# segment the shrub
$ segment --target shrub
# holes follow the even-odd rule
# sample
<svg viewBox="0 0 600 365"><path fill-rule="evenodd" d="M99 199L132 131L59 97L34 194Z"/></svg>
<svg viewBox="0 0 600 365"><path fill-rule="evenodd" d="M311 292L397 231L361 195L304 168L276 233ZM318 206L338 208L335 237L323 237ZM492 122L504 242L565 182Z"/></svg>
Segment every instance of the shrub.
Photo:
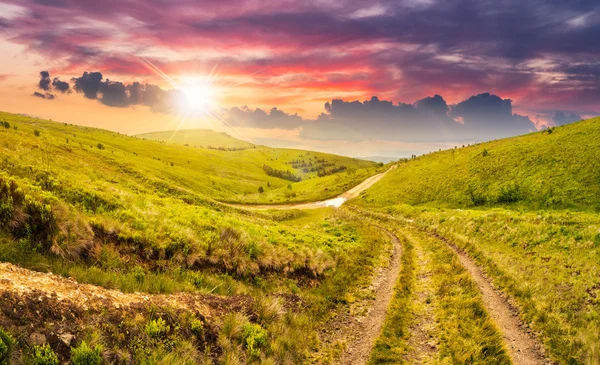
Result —
<svg viewBox="0 0 600 365"><path fill-rule="evenodd" d="M502 187L498 196L497 201L499 203L511 203L516 202L520 200L520 190L518 185L514 184L510 184Z"/></svg>
<svg viewBox="0 0 600 365"><path fill-rule="evenodd" d="M260 193L264 193L264 189L263 186L259 186L258 191Z"/></svg>
<svg viewBox="0 0 600 365"><path fill-rule="evenodd" d="M259 357L261 353L262 349L266 349L268 345L268 334L266 330L257 324L250 323L246 323L243 327L242 332L242 337L243 343L246 349L250 356Z"/></svg>
<svg viewBox="0 0 600 365"><path fill-rule="evenodd" d="M34 346L31 357L31 365L59 365L59 360L57 356L49 345L46 344L41 346Z"/></svg>
<svg viewBox="0 0 600 365"><path fill-rule="evenodd" d="M488 156L489 154L488 150L486 149L484 149L482 155L484 157Z"/></svg>
<svg viewBox="0 0 600 365"><path fill-rule="evenodd" d="M105 149L105 147L102 143L98 143L97 146L97 148L101 150Z"/></svg>
<svg viewBox="0 0 600 365"><path fill-rule="evenodd" d="M191 321L190 328L191 330L194 335L199 338L202 338L204 334L204 325L202 321L198 319L194 319Z"/></svg>
<svg viewBox="0 0 600 365"><path fill-rule="evenodd" d="M34 130L34 135L38 137L41 135L40 131L38 130Z"/></svg>
<svg viewBox="0 0 600 365"><path fill-rule="evenodd" d="M162 337L166 335L170 329L170 326L166 324L165 320L161 318L155 319L157 320L152 320L146 324L145 330L147 335L152 338L157 338Z"/></svg>
<svg viewBox="0 0 600 365"><path fill-rule="evenodd" d="M15 342L14 338L6 331L0 327L0 365L8 365L11 352Z"/></svg>
<svg viewBox="0 0 600 365"><path fill-rule="evenodd" d="M71 365L102 365L102 359L101 355L102 347L98 345L94 346L93 348L84 341L77 347L71 349Z"/></svg>

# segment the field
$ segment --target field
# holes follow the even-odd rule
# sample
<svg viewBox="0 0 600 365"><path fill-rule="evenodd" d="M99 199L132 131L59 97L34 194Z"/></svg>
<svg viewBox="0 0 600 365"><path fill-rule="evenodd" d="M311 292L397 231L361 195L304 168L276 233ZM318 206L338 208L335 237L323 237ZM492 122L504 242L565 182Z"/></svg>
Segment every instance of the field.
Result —
<svg viewBox="0 0 600 365"><path fill-rule="evenodd" d="M49 287L47 309L61 315L75 313L79 321L64 329L77 338L103 347L103 357L119 362L153 362L173 351L168 361L218 361L224 363L270 361L293 364L305 357L315 340L315 335L297 342L297 331L315 333L322 320L369 278L372 272L355 270L358 263L365 269L375 265L389 241L376 229L343 212L331 209L308 212L250 212L221 205L218 200L254 199L263 204L262 193L274 200L298 201L324 198L333 196L381 169L375 163L319 153L259 147L240 151L226 151L170 145L104 131L2 113L0 177L0 260L43 272L48 271L83 282L128 293L168 294L185 292L208 301L207 308L185 316L160 300L114 312L97 311L93 303L82 308L77 299L55 302ZM12 329L35 322L39 325L23 335L44 335L62 360L69 358L69 347L62 342L53 324L25 311L15 314L5 305L0 327ZM288 162L300 159L325 161L333 167L343 163L350 170L322 177L293 169ZM304 179L296 183L265 174L264 165L293 171ZM21 337L14 355L26 359L32 351ZM35 293L26 292L23 297L7 297L5 303L33 300ZM117 336L121 326L138 335L137 340ZM327 191L311 191L315 183L330 187ZM95 317L107 325L98 327ZM266 192L257 193L260 185ZM194 338L190 331L200 332Z"/></svg>
<svg viewBox="0 0 600 365"><path fill-rule="evenodd" d="M9 114L0 114L0 331L0 362L10 358L15 364L56 357L56 364L85 355L107 363L338 364L600 364L600 225L599 118L513 138L457 148L402 161L373 186L339 208L297 210L269 204L316 201L336 196L390 166L322 153L255 146L211 148L151 140ZM225 143L241 143L222 134Z"/></svg>
<svg viewBox="0 0 600 365"><path fill-rule="evenodd" d="M208 148L217 149L221 148L228 149L246 149L256 147L253 144L233 137L225 133L217 132L211 130L199 129L193 130L184 130L146 133L137 135L137 137L145 139L201 148Z"/></svg>
<svg viewBox="0 0 600 365"><path fill-rule="evenodd" d="M495 287L508 296L517 310L522 321L533 330L551 360L561 364L600 364L600 287L598 263L600 259L600 175L597 167L600 148L600 119L596 118L528 135L445 151L419 157L402 163L352 204L362 210L373 212L379 220L413 233L413 246L426 246L432 235L469 255L485 272ZM395 341L402 350L407 336L384 334L382 341ZM402 304L415 288L409 285L397 300ZM402 307L395 317L410 316L411 311ZM397 319L398 325L408 326Z"/></svg>

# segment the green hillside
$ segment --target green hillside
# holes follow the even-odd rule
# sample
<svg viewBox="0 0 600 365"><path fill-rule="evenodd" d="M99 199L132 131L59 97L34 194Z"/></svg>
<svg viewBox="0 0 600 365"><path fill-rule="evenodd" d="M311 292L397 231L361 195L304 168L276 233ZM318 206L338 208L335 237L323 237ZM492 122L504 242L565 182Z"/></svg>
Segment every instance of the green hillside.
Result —
<svg viewBox="0 0 600 365"><path fill-rule="evenodd" d="M419 157L401 164L366 194L364 198L375 205L402 203L406 204L450 207L499 206L527 209L558 209L573 208L591 211L600 210L600 117L522 136L489 142L467 147L460 147Z"/></svg>
<svg viewBox="0 0 600 365"><path fill-rule="evenodd" d="M542 343L550 359L558 364L598 364L600 360L600 289L598 265L600 259L600 117L544 131L426 155L403 162L370 189L349 203L356 209L367 212L391 228L408 233L415 245L426 247L429 239L440 240L473 258L493 282L495 288L502 291L519 310L519 316ZM388 342L395 339L400 345L404 339L384 333L379 341Z"/></svg>
<svg viewBox="0 0 600 365"><path fill-rule="evenodd" d="M170 131L146 133L137 135L137 137L146 139L202 148L244 149L255 147L252 143L246 142L235 138L225 133L217 132L211 130L201 129L194 129L192 130L188 130Z"/></svg>
<svg viewBox="0 0 600 365"><path fill-rule="evenodd" d="M156 322L157 308L129 309L136 312L111 327L115 312L81 313L81 321L72 325L79 336L104 346L104 355L118 363L152 363L152 357L170 353L171 363L223 362L227 359L261 358L272 363L301 363L308 349L316 344L313 334L331 310L367 284L373 268L379 263L390 243L377 229L342 211L330 209L308 212L249 212L228 207L215 201L254 198L256 202L301 200L325 197L339 193L380 169L375 163L321 153L260 147L233 151L205 149L154 142L103 130L75 126L0 112L0 262L11 262L26 268L52 272L84 282L129 292L168 293L187 292L199 295L217 308L227 308L226 312L197 320L187 315L162 315L168 322ZM220 332L223 321L255 332L261 342L248 349L241 344L247 338ZM26 317L0 317L0 330L28 323ZM298 176L302 181L294 182L267 174L263 165ZM63 361L69 358L69 346L55 347ZM319 177L323 170L343 166L345 171ZM55 329L41 325L34 329L51 337ZM135 341L121 335L123 326L136 335ZM98 315L112 316L100 326L94 322ZM246 303L235 312L230 305L231 300ZM298 161L312 164L314 171L304 171ZM294 303L303 303L300 309L288 311ZM156 331L170 336L156 340ZM195 328L196 338L190 334L190 325Z"/></svg>

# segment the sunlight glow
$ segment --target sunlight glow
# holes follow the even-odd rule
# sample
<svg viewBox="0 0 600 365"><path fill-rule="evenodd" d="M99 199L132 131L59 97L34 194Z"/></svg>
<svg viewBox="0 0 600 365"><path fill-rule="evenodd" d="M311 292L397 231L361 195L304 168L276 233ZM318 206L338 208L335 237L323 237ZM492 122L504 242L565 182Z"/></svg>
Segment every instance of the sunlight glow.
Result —
<svg viewBox="0 0 600 365"><path fill-rule="evenodd" d="M212 106L214 103L214 90L208 85L197 85L195 86L181 88L184 94L189 108L193 110L204 110L208 106Z"/></svg>

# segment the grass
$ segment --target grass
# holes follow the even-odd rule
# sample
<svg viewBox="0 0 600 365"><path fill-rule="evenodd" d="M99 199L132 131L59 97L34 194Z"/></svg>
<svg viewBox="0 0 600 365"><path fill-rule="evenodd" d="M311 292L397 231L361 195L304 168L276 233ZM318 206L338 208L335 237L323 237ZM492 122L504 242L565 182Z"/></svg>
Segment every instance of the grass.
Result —
<svg viewBox="0 0 600 365"><path fill-rule="evenodd" d="M386 244L379 232L353 216L331 208L307 212L281 211L249 212L222 205L217 200L269 203L323 199L338 194L381 169L375 163L321 153L261 147L233 151L209 149L156 142L97 129L73 126L0 112L0 118L11 127L0 130L0 260L41 271L51 271L80 281L126 292L171 293L183 291L194 293L250 297L263 304L256 307L257 316L248 318L249 324L261 326L268 335L266 341L260 330L225 352L215 332L224 318L212 318L202 341L189 341L182 326L192 327L187 319L162 317L169 325L168 342L161 342L144 331L149 320L158 320L147 313L138 313L144 320L121 325L109 324L98 326L91 317L81 321L77 330L91 346L101 345L103 358L116 362L129 360L146 363L202 362L222 355L249 361L267 360L279 363L301 363L315 340L314 334L327 316L356 291L360 283L366 282L378 263L376 259ZM344 172L318 178L318 171L295 170L291 162L300 160L316 165L347 166ZM281 170L290 169L303 178L298 184L267 175L263 168L265 164ZM305 303L300 310L292 311L272 302L283 294ZM0 323L30 328L25 318L7 320L0 312ZM62 363L70 358L63 348L53 348ZM124 327L130 332L126 337L119 335ZM18 342L18 351L25 351L23 342ZM345 285L350 279L357 285ZM193 333L200 331L197 322Z"/></svg>
<svg viewBox="0 0 600 365"><path fill-rule="evenodd" d="M542 343L549 358L561 364L600 364L600 316L598 266L600 251L600 169L596 168L600 157L600 117L568 125L554 128L552 132L540 132L431 154L403 162L374 186L350 204L383 220L394 219L396 223L441 235L468 253L485 270L495 286L512 298L519 309L521 318L533 331ZM452 262L445 262L443 245L438 247L435 262L453 266ZM441 267L434 278L438 280L451 273ZM444 316L461 318L464 314L449 313Z"/></svg>
<svg viewBox="0 0 600 365"><path fill-rule="evenodd" d="M502 336L487 313L477 286L463 267L454 253L443 242L432 238L420 231L388 218L378 221L390 227L394 227L403 244L402 270L395 288L395 292L384 325L369 359L369 364L401 364L414 362L415 350L412 346L421 344L424 339L411 340L411 326L423 326L417 322L417 305L423 305L415 299L416 275L431 275L433 293L431 298L426 299L434 309L435 327L429 335L433 337L427 340L436 343L437 350L432 352L429 361L438 364L510 364L511 362L503 343ZM417 261L416 250L420 251L424 257Z"/></svg>
<svg viewBox="0 0 600 365"><path fill-rule="evenodd" d="M368 364L401 364L405 363L406 356L409 350L408 340L411 334L409 327L413 318L413 294L415 282L415 258L414 249L412 243L401 235L399 238L402 243L402 262L401 271L394 289L394 293L382 331L375 343Z"/></svg>
<svg viewBox="0 0 600 365"><path fill-rule="evenodd" d="M476 207L503 207L516 210L565 209L593 212L600 211L600 141L597 137L600 133L600 117L554 128L553 133L541 132L428 154L401 164L365 194L364 199L374 206L392 205L402 203L412 205L425 205L433 207L461 208Z"/></svg>
<svg viewBox="0 0 600 365"><path fill-rule="evenodd" d="M470 210L433 210L417 211L408 207L397 207L394 214L412 217L418 225L436 231L470 254L487 271L496 286L514 298L521 311L522 319L538 333L551 357L563 364L600 364L600 315L599 304L600 290L597 267L600 256L600 245L597 238L600 231L600 223L597 215L588 213L558 212L521 213L507 210L478 211Z"/></svg>
<svg viewBox="0 0 600 365"><path fill-rule="evenodd" d="M232 137L225 133L202 129L194 129L190 130L184 130L146 133L137 135L137 137L150 140L201 148L210 148L241 149L256 148L254 144Z"/></svg>

